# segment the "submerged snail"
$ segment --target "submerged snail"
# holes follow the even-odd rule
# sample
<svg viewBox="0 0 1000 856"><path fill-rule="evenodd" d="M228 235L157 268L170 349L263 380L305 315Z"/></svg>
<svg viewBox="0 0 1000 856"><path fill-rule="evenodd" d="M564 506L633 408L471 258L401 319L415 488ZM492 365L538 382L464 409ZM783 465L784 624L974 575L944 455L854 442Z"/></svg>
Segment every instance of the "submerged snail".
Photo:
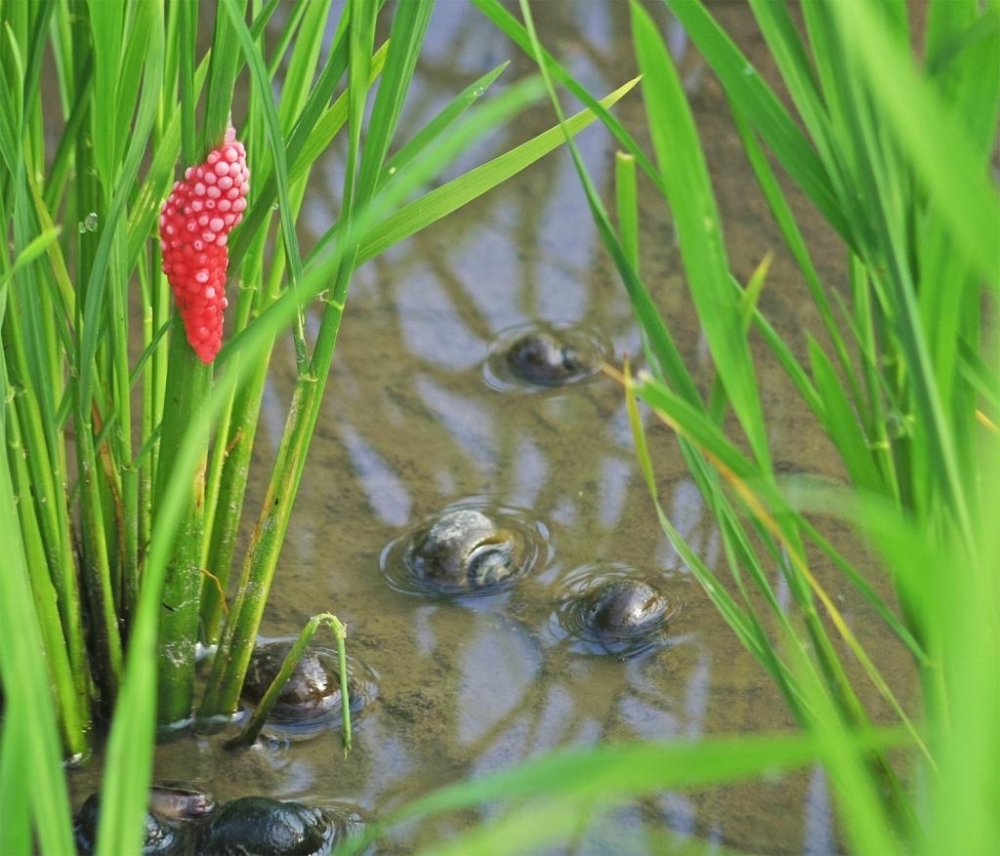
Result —
<svg viewBox="0 0 1000 856"><path fill-rule="evenodd" d="M484 378L489 386L501 392L530 393L546 390L553 391L593 378L613 352L612 344L598 331L576 323L523 323L498 333L491 343L482 367Z"/></svg>
<svg viewBox="0 0 1000 856"><path fill-rule="evenodd" d="M478 510L462 509L446 513L416 538L406 556L406 564L417 577L432 587L445 591L459 591L465 589L482 589L494 586L520 573L528 560L529 546L524 535L516 529L503 526Z"/></svg>
<svg viewBox="0 0 1000 856"><path fill-rule="evenodd" d="M250 796L233 800L218 809L207 823L200 827L197 839L197 853L239 854L249 853L266 854L294 854L298 856L312 856L329 852L337 835L337 826L322 809L295 802L284 802L261 796Z"/></svg>
<svg viewBox="0 0 1000 856"><path fill-rule="evenodd" d="M341 725L342 698L338 657L335 651L322 648L307 648L292 672L268 717L265 732L292 740L306 739L327 728ZM258 645L252 654L242 692L243 698L254 705L261 700L278 674L293 643L289 641L274 641ZM358 714L378 696L377 675L363 663L349 656L347 672L348 698L352 716Z"/></svg>
<svg viewBox="0 0 1000 856"><path fill-rule="evenodd" d="M151 811L146 811L142 855L147 856L170 856L187 852L187 841L186 828L170 822ZM95 793L88 798L74 819L73 829L76 846L79 853L86 855L95 852L99 819L99 795Z"/></svg>
<svg viewBox="0 0 1000 856"><path fill-rule="evenodd" d="M510 347L507 353L507 361L513 373L523 380L542 385L557 385L591 372L591 366L578 349L547 331L537 331L523 336L515 341Z"/></svg>
<svg viewBox="0 0 1000 856"><path fill-rule="evenodd" d="M346 803L331 803L322 809L296 802L286 802L262 796L247 796L236 799L216 809L212 796L194 787L172 782L155 784L151 791L142 852L143 856L187 856L191 854L265 854L269 856L323 856L342 840L363 827L365 820L359 808ZM101 801L95 792L86 800L74 820L74 835L80 854L94 853Z"/></svg>
<svg viewBox="0 0 1000 856"><path fill-rule="evenodd" d="M571 636L573 648L586 653L609 654L622 658L632 656L653 647L664 640L664 631L670 619L676 614L677 605L663 593L659 580L652 580L625 566L596 565L580 569L568 578L566 594L558 602L553 618L561 633Z"/></svg>
<svg viewBox="0 0 1000 856"><path fill-rule="evenodd" d="M583 615L589 627L595 635L615 639L628 639L645 634L660 627L671 608L667 598L644 581L624 578L612 580L585 594Z"/></svg>
<svg viewBox="0 0 1000 856"><path fill-rule="evenodd" d="M278 719L287 719L305 715L312 716L319 712L339 707L341 702L340 678L334 664L324 663L318 651L306 649L278 698L271 715ZM291 642L272 642L257 646L254 650L249 664L242 694L248 700L255 703L260 701L278 674L285 659L292 646Z"/></svg>

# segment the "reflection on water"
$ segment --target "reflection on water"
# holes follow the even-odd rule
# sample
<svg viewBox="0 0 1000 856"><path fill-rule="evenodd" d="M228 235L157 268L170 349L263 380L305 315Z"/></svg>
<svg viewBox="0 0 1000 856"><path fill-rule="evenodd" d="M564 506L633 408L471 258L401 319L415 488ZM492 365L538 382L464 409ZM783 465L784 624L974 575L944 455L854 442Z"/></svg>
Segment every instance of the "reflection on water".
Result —
<svg viewBox="0 0 1000 856"><path fill-rule="evenodd" d="M223 752L212 737L162 746L156 776L204 782L221 799L258 792L322 805L348 799L377 816L435 788L570 745L641 738L692 740L704 735L790 726L777 693L695 585L662 534L634 459L622 391L606 376L536 396L490 387L481 369L498 334L523 325L572 325L605 343L608 361L642 363L641 343L625 293L599 244L569 156L550 156L501 189L368 264L355 278L327 395L263 629L270 636L295 634L309 614L330 609L348 624L349 650L380 675L380 698L357 724L354 750L346 760L334 733L291 747L264 744L238 756ZM757 851L825 851L835 847L824 777L815 771L783 779L686 795L667 793L629 805L582 831L572 853L656 853L666 834L692 835ZM546 526L552 552L512 587L495 595L459 601L437 600L394 590L380 571L380 553L417 523L451 506L482 496L527 509ZM598 563L630 566L657 583L679 608L668 624L667 642L626 659L585 655L551 633L552 610L573 570ZM414 98L406 108L411 130L485 70L512 58L505 80L532 70L527 61L465 3L441 2L435 12ZM694 56L683 59L726 221L736 275L753 269L766 249L781 249L746 188L750 182L719 93ZM606 93L631 76L627 3L594 1L533 4L543 40L593 92ZM689 364L707 372L663 202L643 196L643 270ZM664 505L675 525L710 566L721 562L719 542L672 440L650 423ZM765 369L761 378L773 417L776 457L792 466L823 469L823 439L807 434L782 406L779 374ZM286 354L266 395L260 433L260 480L279 438L290 388L292 358ZM491 816L489 807L402 827L378 852L406 852ZM313 186L304 221L305 245L336 215L340 165L335 151L317 174L330 176L329 187ZM465 169L552 125L551 110L542 104L462 160ZM590 128L578 140L595 182L610 200L613 148L600 128ZM789 269L777 259L766 295L783 333L809 325L783 293ZM641 104L633 93L617 113L643 139ZM747 10L726 5L727 24L740 23ZM671 44L681 53L684 39L670 28ZM807 233L822 246L823 232L807 225Z"/></svg>

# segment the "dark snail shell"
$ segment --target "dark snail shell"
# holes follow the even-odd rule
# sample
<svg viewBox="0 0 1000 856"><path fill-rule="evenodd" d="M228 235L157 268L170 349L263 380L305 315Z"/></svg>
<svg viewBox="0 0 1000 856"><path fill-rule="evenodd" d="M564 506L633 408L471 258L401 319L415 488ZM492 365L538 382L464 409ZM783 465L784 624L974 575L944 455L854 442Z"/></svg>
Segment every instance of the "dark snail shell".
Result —
<svg viewBox="0 0 1000 856"><path fill-rule="evenodd" d="M188 852L188 846L192 830L188 825L173 822L148 809L146 813L143 847L142 852L143 856L179 856ZM100 795L96 793L89 796L74 819L74 837L78 852L83 856L87 856L95 851L100 812Z"/></svg>
<svg viewBox="0 0 1000 856"><path fill-rule="evenodd" d="M609 654L622 658L633 656L663 641L667 626L678 610L677 604L664 593L668 577L647 577L625 566L615 565L597 565L576 570L564 582L565 592L556 605L552 625L558 637L569 636L574 647L586 653Z"/></svg>
<svg viewBox="0 0 1000 856"><path fill-rule="evenodd" d="M587 328L570 324L533 323L516 326L499 333L492 343L483 366L484 378L491 387L503 392L537 392L541 390L551 390L585 381L595 376L602 364L610 358L613 349L603 337Z"/></svg>
<svg viewBox="0 0 1000 856"><path fill-rule="evenodd" d="M261 856L316 856L329 853L336 838L337 830L335 825L323 810L295 802L284 802L261 796L250 796L237 799L223 805L200 827L197 842L197 853L224 856L241 856L252 853Z"/></svg>
<svg viewBox="0 0 1000 856"><path fill-rule="evenodd" d="M518 377L528 382L543 385L556 385L565 383L582 374L590 373L592 367L578 349L553 333L545 330L524 335L515 341L507 352L507 362L512 372Z"/></svg>
<svg viewBox="0 0 1000 856"><path fill-rule="evenodd" d="M660 626L671 608L667 598L645 581L621 579L611 581L588 593L584 600L583 614L588 626L598 635L613 639L629 639L646 634Z"/></svg>
<svg viewBox="0 0 1000 856"><path fill-rule="evenodd" d="M323 730L339 727L342 721L342 700L338 657L335 651L319 647L309 647L303 654L278 698L268 718L264 731L273 736L294 740L306 739ZM278 674L293 643L287 639L259 644L252 653L241 696L250 704L258 704ZM347 657L348 693L352 717L361 713L378 695L377 677L371 669L352 657Z"/></svg>

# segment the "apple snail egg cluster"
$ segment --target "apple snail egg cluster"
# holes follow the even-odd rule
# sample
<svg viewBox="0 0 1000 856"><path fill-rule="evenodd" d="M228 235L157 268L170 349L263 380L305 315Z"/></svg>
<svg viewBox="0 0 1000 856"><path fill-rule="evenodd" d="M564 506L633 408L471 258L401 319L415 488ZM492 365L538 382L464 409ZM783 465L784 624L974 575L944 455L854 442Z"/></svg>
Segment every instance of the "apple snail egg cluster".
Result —
<svg viewBox="0 0 1000 856"><path fill-rule="evenodd" d="M187 169L183 180L176 182L161 211L160 232L163 271L167 277L182 317L188 341L200 359L207 364L213 361L221 346L223 317L227 304L225 291L228 262L228 235L241 222L249 189L249 173L244 145L236 139L236 131L230 126L223 142L209 153L203 163Z"/></svg>

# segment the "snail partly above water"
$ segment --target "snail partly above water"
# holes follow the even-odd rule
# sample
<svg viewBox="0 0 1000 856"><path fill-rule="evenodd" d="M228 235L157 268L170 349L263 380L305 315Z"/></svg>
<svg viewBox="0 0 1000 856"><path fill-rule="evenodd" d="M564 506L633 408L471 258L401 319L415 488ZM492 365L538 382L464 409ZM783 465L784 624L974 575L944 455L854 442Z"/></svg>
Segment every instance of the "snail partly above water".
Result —
<svg viewBox="0 0 1000 856"><path fill-rule="evenodd" d="M594 365L580 350L552 332L544 330L526 334L512 343L506 353L507 362L512 372L518 377L531 383L549 386L563 384L581 376L592 373Z"/></svg>
<svg viewBox="0 0 1000 856"><path fill-rule="evenodd" d="M417 537L407 555L407 564L419 578L433 587L445 590L481 589L497 585L518 573L526 557L527 547L523 534L475 509L460 509L442 515L436 522Z"/></svg>
<svg viewBox="0 0 1000 856"><path fill-rule="evenodd" d="M293 740L306 739L327 728L338 727L341 723L342 699L338 657L335 651L317 647L308 647L296 665L268 717L264 732L273 736ZM252 653L241 696L252 705L260 701L278 674L293 642L288 639L258 644ZM348 694L352 718L370 704L378 695L376 674L369 668L349 656L347 674Z"/></svg>
<svg viewBox="0 0 1000 856"><path fill-rule="evenodd" d="M381 557L381 566L392 588L405 593L459 598L492 594L505 591L534 568L545 551L546 529L521 509L476 502L448 509L415 525L385 548Z"/></svg>
<svg viewBox="0 0 1000 856"><path fill-rule="evenodd" d="M188 856L192 854L265 854L269 856L326 856L340 842L363 826L364 818L358 807L344 803L331 804L323 808L261 796L244 796L216 808L214 797L193 786L172 782L156 784L151 790L144 831L143 856ZM95 851L100 807L99 794L91 794L74 819L74 834L78 851L85 856Z"/></svg>
<svg viewBox="0 0 1000 856"><path fill-rule="evenodd" d="M664 640L667 626L678 610L678 604L665 593L669 576L644 575L626 566L599 564L576 570L564 582L564 591L553 614L554 626L559 628L559 635L569 636L576 649L585 653L606 654L626 658L650 649Z"/></svg>
<svg viewBox="0 0 1000 856"><path fill-rule="evenodd" d="M672 608L666 596L644 581L626 578L612 580L587 593L583 599L583 615L587 625L595 636L611 639L633 639L658 629Z"/></svg>
<svg viewBox="0 0 1000 856"><path fill-rule="evenodd" d="M490 386L502 392L523 392L553 391L588 380L597 374L602 364L611 358L613 348L600 334L585 327L569 324L545 323L530 323L513 327L499 333L493 341L483 367L484 378Z"/></svg>

